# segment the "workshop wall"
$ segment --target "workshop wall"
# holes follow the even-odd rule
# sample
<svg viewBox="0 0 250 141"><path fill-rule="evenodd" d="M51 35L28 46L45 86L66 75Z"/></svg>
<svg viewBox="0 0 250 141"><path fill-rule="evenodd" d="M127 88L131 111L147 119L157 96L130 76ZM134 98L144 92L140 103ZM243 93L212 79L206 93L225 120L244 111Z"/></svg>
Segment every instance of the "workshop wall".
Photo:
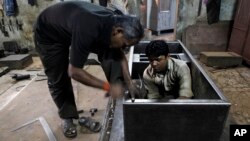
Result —
<svg viewBox="0 0 250 141"><path fill-rule="evenodd" d="M8 41L17 41L18 44L22 47L27 47L31 50L33 50L34 49L33 36L32 28L37 16L42 10L51 5L55 3L59 2L64 0L21 0L16 0L17 4L17 11L15 15L13 16L6 16L6 14L4 11L4 15L0 15L0 22L2 18L3 19L5 27L5 29L7 33L5 35L4 33L0 31L0 49L3 48L3 42ZM131 13L135 15L139 14L138 13L138 8L136 8L137 4L137 0L128 0L130 1L122 0L110 0L110 4L111 3L116 6L125 13ZM91 1L97 4L99 4L99 0L81 0L84 1L91 2ZM129 12L128 10L128 6L133 7ZM1 5L4 0L0 0ZM64 1L71 1L69 0L65 0Z"/></svg>
<svg viewBox="0 0 250 141"><path fill-rule="evenodd" d="M177 28L176 26L177 33L176 38L178 39L182 39L182 34L188 26L196 24L198 22L207 22L207 17L206 6L205 1L209 1L207 0L179 0L178 10L177 23ZM237 0L221 0L221 6L220 10L219 21L230 21L234 19L234 15L236 8L236 4ZM199 11L199 5L201 1L201 6Z"/></svg>
<svg viewBox="0 0 250 141"><path fill-rule="evenodd" d="M187 1L179 0L179 6L177 19L176 32L176 39L181 39L192 54L197 55L202 51L226 51L226 50L231 32L232 22L233 24L234 15L236 8L237 0L221 0L219 19L218 22L210 23L209 25L207 14L207 7L205 2L214 0L197 0Z"/></svg>
<svg viewBox="0 0 250 141"><path fill-rule="evenodd" d="M37 16L42 10L50 5L62 0L33 0L37 3L34 5L29 4L27 0L16 0L18 7L18 13L14 16L9 17L5 15L3 18L4 19L6 31L7 31L9 36L5 36L1 31L0 34L0 49L3 45L2 42L7 41L16 40L21 47L27 47L31 49L34 48L32 33L32 27ZM178 12L176 30L176 39L182 39L183 34L189 26L194 25L201 22L206 23L207 21L206 6L204 2L205 0L178 0L179 3L178 8ZM130 13L128 14L136 15L142 18L142 14L140 10L140 3L145 0L109 0L111 4L115 5L117 7L125 13ZM235 9L235 5L237 0L221 0L220 21L229 21L233 20L233 17ZM99 0L94 0L93 2L98 4ZM201 8L199 5L202 1ZM84 0L85 1L91 1L93 0ZM18 22L20 27L18 28ZM3 1L5 0L0 0L0 2ZM71 1L69 0L63 0L66 1ZM9 21L11 21L11 26Z"/></svg>
<svg viewBox="0 0 250 141"><path fill-rule="evenodd" d="M2 33L4 32L0 32L0 48L4 47L3 46L3 42L6 41L17 41L20 46L22 47L26 47L30 49L34 49L32 28L37 16L43 9L52 4L58 1L56 0L34 0L34 3L28 3L28 0L16 0L17 4L17 7L16 14L12 16L7 16L5 12L4 11L4 15L0 18L4 20L5 29L8 34L8 35Z"/></svg>

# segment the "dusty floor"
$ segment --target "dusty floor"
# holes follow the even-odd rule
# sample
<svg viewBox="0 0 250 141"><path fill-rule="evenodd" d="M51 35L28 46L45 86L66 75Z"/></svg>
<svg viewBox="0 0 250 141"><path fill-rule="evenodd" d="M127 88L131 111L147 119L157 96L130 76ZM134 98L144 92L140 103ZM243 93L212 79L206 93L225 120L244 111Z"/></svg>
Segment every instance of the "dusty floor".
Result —
<svg viewBox="0 0 250 141"><path fill-rule="evenodd" d="M205 64L201 64L206 71L220 89L231 104L230 113L230 115L233 121L238 124L250 124L250 103L249 105L250 97L250 68L245 66L240 66L232 68L224 69L216 69L211 67L207 67Z"/></svg>
<svg viewBox="0 0 250 141"><path fill-rule="evenodd" d="M5 75L0 78L1 89L0 98L0 140L7 141L45 141L49 140L46 134L39 121L33 123L23 127L16 131L12 132L12 130L18 127L23 124L33 120L37 118L42 117L46 120L52 131L57 140L60 141L69 140L63 136L61 128L61 123L57 113L57 108L53 102L48 90L47 85L46 77L43 76L41 63L38 57L33 57L34 63L28 67L23 70L14 70ZM102 123L104 122L105 113L109 98L104 97L105 91L99 90L81 85L73 80L73 86L78 109L79 110L84 110L84 113L80 114L80 116L92 117L88 110L91 108L98 108L98 111L92 118ZM100 133L93 133L78 125L78 134L77 138L71 140L77 141L80 140L92 141L96 141L100 138ZM84 69L94 75L104 80L105 80L104 75L100 66L95 65L91 66L86 66ZM16 82L9 77L14 73L23 74L31 74L31 79ZM77 121L74 122L77 124Z"/></svg>

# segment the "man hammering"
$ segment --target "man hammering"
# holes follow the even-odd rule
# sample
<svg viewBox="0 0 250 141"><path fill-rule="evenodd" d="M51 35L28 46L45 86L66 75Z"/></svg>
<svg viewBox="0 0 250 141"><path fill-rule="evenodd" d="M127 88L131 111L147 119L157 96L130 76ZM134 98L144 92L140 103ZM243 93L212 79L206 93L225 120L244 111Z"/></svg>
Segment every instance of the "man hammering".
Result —
<svg viewBox="0 0 250 141"><path fill-rule="evenodd" d="M78 115L71 82L71 78L83 84L93 87L105 90L115 99L123 93L123 84L125 84L131 95L136 95L138 91L131 81L128 69L128 64L122 49L138 43L143 36L143 28L138 19L134 17L123 15L116 15L111 11L104 7L81 1L68 1L66 2L61 2L51 6L42 11L38 17L34 29L34 37L36 48L39 54L45 70L45 72L48 77L48 88L53 99L58 108L59 115L63 122L62 123L63 132L66 137L73 138L77 136L77 132L76 127L73 123L73 119L79 118ZM108 82L99 79L82 69L88 57L89 53L96 53L107 78ZM88 125L89 129L94 125Z"/></svg>

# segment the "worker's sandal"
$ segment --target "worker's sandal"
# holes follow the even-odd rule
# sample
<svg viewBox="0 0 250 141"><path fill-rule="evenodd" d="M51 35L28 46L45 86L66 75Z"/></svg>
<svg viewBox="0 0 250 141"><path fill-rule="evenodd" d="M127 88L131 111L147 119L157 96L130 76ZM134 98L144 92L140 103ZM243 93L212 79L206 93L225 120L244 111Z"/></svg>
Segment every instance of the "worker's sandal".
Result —
<svg viewBox="0 0 250 141"><path fill-rule="evenodd" d="M89 117L80 117L78 123L79 121L79 125L85 127L91 131L94 132L99 132L100 131L102 126L101 125L101 124L93 119L92 119Z"/></svg>
<svg viewBox="0 0 250 141"><path fill-rule="evenodd" d="M73 119L64 119L62 125L63 132L65 137L70 138L75 138L77 135L77 131L76 126L73 122Z"/></svg>

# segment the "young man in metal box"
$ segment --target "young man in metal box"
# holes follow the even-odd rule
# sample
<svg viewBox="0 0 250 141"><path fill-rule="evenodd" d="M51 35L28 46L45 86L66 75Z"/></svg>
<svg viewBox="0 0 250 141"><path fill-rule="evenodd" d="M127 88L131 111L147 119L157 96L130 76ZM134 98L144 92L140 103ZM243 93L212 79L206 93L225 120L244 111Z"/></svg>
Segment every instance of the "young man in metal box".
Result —
<svg viewBox="0 0 250 141"><path fill-rule="evenodd" d="M186 99L193 97L192 89L191 84L191 77L190 70L185 61L173 58L169 56L169 50L168 46L166 42L162 40L154 40L149 43L146 47L145 53L148 58L150 63L148 67L144 70L143 77L144 82L147 90L148 91L147 96L148 99L158 99L167 98L167 99L171 98Z"/></svg>

